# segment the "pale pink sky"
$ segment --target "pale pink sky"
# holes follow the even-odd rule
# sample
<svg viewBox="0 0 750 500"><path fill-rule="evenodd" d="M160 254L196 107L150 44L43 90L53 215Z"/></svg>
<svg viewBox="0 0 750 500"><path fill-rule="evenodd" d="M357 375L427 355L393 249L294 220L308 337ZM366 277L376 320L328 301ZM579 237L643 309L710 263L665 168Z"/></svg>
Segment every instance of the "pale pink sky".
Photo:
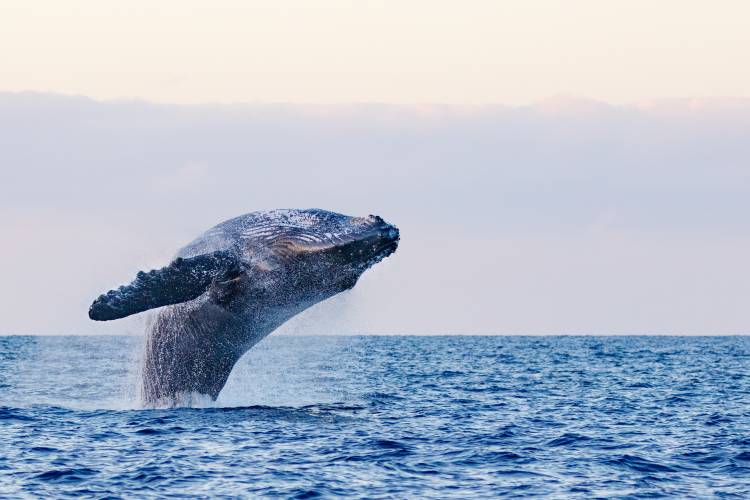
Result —
<svg viewBox="0 0 750 500"><path fill-rule="evenodd" d="M397 255L366 275L356 289L293 320L284 331L320 333L749 333L750 297L750 148L750 2L738 0L471 0L308 0L129 0L3 0L0 5L0 260L4 263L0 297L0 333L110 333L142 331L141 317L105 325L90 323L85 313L93 297L145 269L164 265L177 248L217 222L255 209L319 207L356 215L378 213L402 227L403 242Z"/></svg>
<svg viewBox="0 0 750 500"><path fill-rule="evenodd" d="M483 0L461 1L431 0L319 0L303 1L281 0L130 0L126 2L100 0L4 0L0 5L0 91L38 90L103 98L142 98L153 101L183 103L228 102L289 102L322 103L358 102L483 104L487 103L528 104L561 93L618 103L673 97L750 97L750 29L750 3L743 0L700 1L686 0Z"/></svg>

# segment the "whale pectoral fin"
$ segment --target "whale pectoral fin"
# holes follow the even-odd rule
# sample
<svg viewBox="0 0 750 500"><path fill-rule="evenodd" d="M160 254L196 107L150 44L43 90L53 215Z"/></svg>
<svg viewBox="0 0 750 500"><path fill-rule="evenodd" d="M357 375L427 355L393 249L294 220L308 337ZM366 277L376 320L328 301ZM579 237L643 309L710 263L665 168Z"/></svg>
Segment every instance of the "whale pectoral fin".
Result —
<svg viewBox="0 0 750 500"><path fill-rule="evenodd" d="M205 292L215 280L226 280L238 276L242 270L239 261L230 251L219 251L190 258L178 258L166 267L148 272L139 272L135 280L129 284L101 295L90 305L89 316L92 320L103 321L117 319L158 307L185 302L196 298Z"/></svg>

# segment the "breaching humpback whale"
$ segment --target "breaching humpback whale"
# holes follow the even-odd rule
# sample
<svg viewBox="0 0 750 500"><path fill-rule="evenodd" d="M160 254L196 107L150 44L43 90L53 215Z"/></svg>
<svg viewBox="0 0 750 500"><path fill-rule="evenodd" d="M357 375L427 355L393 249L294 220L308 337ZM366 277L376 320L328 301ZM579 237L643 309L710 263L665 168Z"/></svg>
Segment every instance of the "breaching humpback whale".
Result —
<svg viewBox="0 0 750 500"><path fill-rule="evenodd" d="M90 307L89 318L101 321L112 320L160 307L148 326L142 378L142 395L145 403L152 405L176 405L198 393L216 399L237 360L248 350L287 320L312 305L353 287L363 272L395 251L399 241L399 230L378 216L352 217L318 209L303 210L279 210L251 213L220 223L180 250L168 267L139 273L133 282L98 297Z"/></svg>

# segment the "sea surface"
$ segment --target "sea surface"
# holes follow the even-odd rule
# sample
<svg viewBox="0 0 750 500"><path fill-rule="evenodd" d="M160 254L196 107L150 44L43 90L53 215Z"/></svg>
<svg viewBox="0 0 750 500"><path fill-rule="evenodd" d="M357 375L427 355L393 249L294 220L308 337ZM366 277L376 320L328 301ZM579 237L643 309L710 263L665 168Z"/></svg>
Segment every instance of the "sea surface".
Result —
<svg viewBox="0 0 750 500"><path fill-rule="evenodd" d="M652 337L330 336L324 337L270 336L241 359L217 402L200 408L142 409L137 400L138 364L143 341L140 337L82 336L34 337L0 336L0 498L77 496L130 498L183 496L312 498L317 497L419 498L555 497L559 498L750 497L750 337Z"/></svg>

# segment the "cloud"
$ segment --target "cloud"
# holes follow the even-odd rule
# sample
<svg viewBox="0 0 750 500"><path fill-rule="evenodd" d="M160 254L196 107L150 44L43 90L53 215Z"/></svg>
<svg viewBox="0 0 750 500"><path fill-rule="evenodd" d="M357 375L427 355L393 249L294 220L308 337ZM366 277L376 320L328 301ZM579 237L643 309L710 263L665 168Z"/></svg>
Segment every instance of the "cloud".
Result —
<svg viewBox="0 0 750 500"><path fill-rule="evenodd" d="M319 307L285 327L287 332L444 333L736 333L747 329L750 272L743 259L750 249L749 101L661 101L635 106L616 106L561 97L529 107L352 105L328 106L260 105L179 106L130 101L97 102L86 98L27 93L0 93L0 230L4 235L0 258L9 264L0 293L0 333L55 333L139 331L139 321L93 324L86 319L87 304L99 293L130 278L138 270L162 265L179 247L219 221L250 211L282 207L319 207L352 214L377 213L401 226L404 241L397 255L366 275L351 293Z"/></svg>

